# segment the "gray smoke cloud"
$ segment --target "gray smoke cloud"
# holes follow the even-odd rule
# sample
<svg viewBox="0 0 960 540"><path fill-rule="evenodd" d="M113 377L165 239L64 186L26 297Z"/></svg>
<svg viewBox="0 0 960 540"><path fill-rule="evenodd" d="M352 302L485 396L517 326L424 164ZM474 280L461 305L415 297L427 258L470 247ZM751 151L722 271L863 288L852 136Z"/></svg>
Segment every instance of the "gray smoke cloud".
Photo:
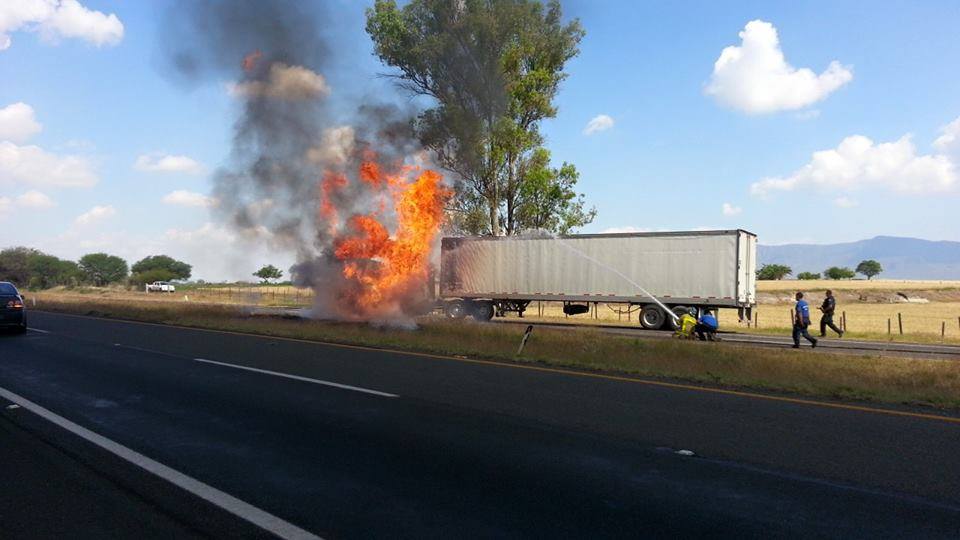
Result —
<svg viewBox="0 0 960 540"><path fill-rule="evenodd" d="M412 128L413 111L388 104L360 102L348 113L331 110L328 97L334 91L329 82L335 52L329 39L338 22L327 12L323 2L230 0L176 1L169 10L163 45L166 68L174 80L187 86L228 81L226 89L236 100L238 109L230 157L214 175L214 192L222 217L239 230L297 254L298 263L290 270L295 283L315 288L318 316L347 318L341 303L356 285L342 277L341 264L332 255L334 238L318 217L321 183L325 173L356 171L370 148L376 148L377 160L387 171L421 150ZM352 181L331 196L341 218L372 211L380 202L364 183Z"/></svg>

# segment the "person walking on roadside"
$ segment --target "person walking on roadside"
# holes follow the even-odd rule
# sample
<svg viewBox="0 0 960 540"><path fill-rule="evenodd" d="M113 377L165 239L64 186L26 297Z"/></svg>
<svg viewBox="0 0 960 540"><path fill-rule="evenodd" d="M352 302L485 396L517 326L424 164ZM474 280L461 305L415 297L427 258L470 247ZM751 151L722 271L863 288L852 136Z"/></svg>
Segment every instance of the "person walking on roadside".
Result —
<svg viewBox="0 0 960 540"><path fill-rule="evenodd" d="M802 336L811 343L814 349L817 345L817 340L809 334L807 329L810 324L809 305L803 298L804 296L802 292L796 292L796 303L793 320L793 333L792 335L794 343L793 348L800 348L800 336Z"/></svg>
<svg viewBox="0 0 960 540"><path fill-rule="evenodd" d="M842 338L844 332L834 324L833 319L836 307L836 301L831 290L826 290L826 296L820 308L823 314L820 320L820 337L826 337L826 328L829 327L838 334L838 337Z"/></svg>

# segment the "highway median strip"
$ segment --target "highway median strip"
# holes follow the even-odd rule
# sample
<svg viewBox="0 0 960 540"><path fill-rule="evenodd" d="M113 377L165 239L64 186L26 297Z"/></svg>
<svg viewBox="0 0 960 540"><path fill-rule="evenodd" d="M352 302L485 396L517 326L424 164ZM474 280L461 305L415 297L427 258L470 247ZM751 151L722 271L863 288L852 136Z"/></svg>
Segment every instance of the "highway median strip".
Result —
<svg viewBox="0 0 960 540"><path fill-rule="evenodd" d="M587 330L538 329L520 357L514 357L524 329L516 325L479 324L430 318L421 320L416 330L373 326L368 324L287 319L267 316L248 316L237 306L185 304L157 301L138 303L38 295L38 308L51 311L322 342L537 365L689 382L716 387L781 392L799 396L928 407L953 411L960 410L960 362L948 360L893 358L876 355L834 354L729 345L722 347L662 339L645 339Z"/></svg>

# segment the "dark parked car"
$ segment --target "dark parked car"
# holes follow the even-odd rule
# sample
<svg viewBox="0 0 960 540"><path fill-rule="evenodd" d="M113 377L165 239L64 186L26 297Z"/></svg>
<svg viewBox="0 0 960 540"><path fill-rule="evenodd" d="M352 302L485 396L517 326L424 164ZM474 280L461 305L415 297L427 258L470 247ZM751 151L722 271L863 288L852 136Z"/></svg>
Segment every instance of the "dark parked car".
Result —
<svg viewBox="0 0 960 540"><path fill-rule="evenodd" d="M27 329L27 323L25 305L22 297L14 285L7 282L0 282L0 328L11 328L18 333L25 333Z"/></svg>

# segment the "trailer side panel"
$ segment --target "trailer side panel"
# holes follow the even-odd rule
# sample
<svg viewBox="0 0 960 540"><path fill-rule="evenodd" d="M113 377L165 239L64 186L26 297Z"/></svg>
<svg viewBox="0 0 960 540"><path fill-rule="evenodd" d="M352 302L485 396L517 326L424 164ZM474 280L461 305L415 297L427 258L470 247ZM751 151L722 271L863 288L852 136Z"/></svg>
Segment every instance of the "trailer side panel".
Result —
<svg viewBox="0 0 960 540"><path fill-rule="evenodd" d="M559 238L444 238L441 258L441 296L470 298L589 299L593 301L648 301L641 288L667 303L672 298L727 305L741 304L754 296L752 282L745 277L755 253L755 237L748 233L742 238L741 231L713 231L685 233L605 235L588 235Z"/></svg>

